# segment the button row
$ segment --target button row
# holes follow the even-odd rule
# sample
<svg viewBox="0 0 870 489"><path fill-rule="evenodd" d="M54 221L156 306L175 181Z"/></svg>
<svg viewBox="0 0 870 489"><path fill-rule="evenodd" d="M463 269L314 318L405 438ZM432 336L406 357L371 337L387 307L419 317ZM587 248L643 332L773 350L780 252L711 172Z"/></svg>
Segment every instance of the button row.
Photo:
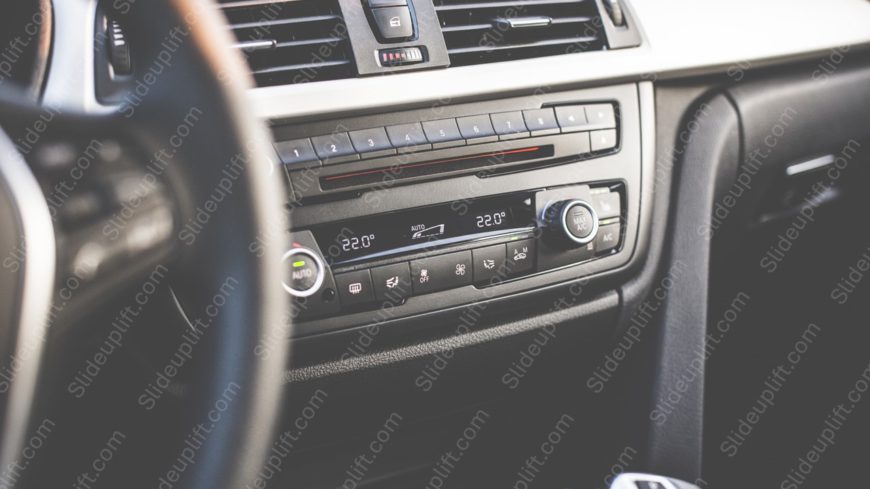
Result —
<svg viewBox="0 0 870 489"><path fill-rule="evenodd" d="M569 105L537 109L496 113L380 127L279 142L274 145L282 163L295 169L327 165L391 155L397 152L413 152L497 141L585 131L590 132L591 151L602 151L617 147L617 127L614 106L608 103L601 104Z"/></svg>
<svg viewBox="0 0 870 489"><path fill-rule="evenodd" d="M537 244L532 238L466 251L456 252L389 265L334 275L342 305L348 307L378 301L384 303L399 304L412 295L421 295L473 284L493 284L508 278L533 271Z"/></svg>
<svg viewBox="0 0 870 489"><path fill-rule="evenodd" d="M617 192L605 192L592 195L592 204L595 209L598 216L599 220L604 221L613 219L621 216L621 205L620 194ZM620 241L620 224L618 221L605 224L599 225L594 241L594 249L596 254L606 253L617 248Z"/></svg>

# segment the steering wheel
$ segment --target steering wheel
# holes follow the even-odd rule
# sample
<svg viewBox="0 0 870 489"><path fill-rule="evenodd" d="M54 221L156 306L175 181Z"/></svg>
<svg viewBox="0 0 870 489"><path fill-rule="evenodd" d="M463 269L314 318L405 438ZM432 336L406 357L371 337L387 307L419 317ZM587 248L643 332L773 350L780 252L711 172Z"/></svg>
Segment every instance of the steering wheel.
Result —
<svg viewBox="0 0 870 489"><path fill-rule="evenodd" d="M25 462L39 426L33 412L40 397L40 380L45 374L44 342L57 329L87 327L76 320L113 300L115 292L163 270L172 270L173 286L187 311L206 311L209 322L191 325L198 342L191 356L183 421L168 450L181 450L185 439L201 425L196 461L175 474L174 489L243 488L263 465L279 415L289 338L288 301L283 292L281 258L287 247L284 191L274 165L267 129L246 109L244 96L251 79L241 57L232 53L230 35L219 13L210 3L196 0L142 0L123 3L129 11L118 17L129 39L138 76L116 111L93 114L36 104L0 86L0 297L0 349L2 354L0 471ZM273 354L256 355L256 346L267 342ZM129 487L155 484L130 479ZM257 241L256 254L249 247Z"/></svg>

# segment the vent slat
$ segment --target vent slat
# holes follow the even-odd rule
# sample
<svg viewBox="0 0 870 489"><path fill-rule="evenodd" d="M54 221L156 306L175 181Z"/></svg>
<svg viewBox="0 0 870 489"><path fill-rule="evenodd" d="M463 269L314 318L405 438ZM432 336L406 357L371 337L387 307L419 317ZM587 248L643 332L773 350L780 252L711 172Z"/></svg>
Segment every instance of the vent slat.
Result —
<svg viewBox="0 0 870 489"><path fill-rule="evenodd" d="M442 31L446 33L455 32L492 29L494 28L497 22L490 22L492 23L473 24L442 27ZM584 23L593 20L592 17L567 17L563 18L556 18L552 19L552 25L579 23Z"/></svg>
<svg viewBox="0 0 870 489"><path fill-rule="evenodd" d="M344 41L343 38L334 37L330 38L308 39L303 40L279 42L276 44L276 48L296 47L309 46L328 44L334 45Z"/></svg>
<svg viewBox="0 0 870 489"><path fill-rule="evenodd" d="M340 21L342 17L335 15L322 15L320 16L314 16L295 18L271 20L267 20L233 24L228 26L231 30L235 30L259 28L267 28L275 26L320 22L335 21Z"/></svg>
<svg viewBox="0 0 870 489"><path fill-rule="evenodd" d="M249 7L263 6L276 5L286 3L291 3L299 0L218 0L218 3L222 9L229 9Z"/></svg>
<svg viewBox="0 0 870 489"><path fill-rule="evenodd" d="M253 74L258 75L269 74L292 71L315 70L320 68L342 66L351 64L351 61L347 60L333 60L316 63L294 64L293 65L279 66L255 70L254 69Z"/></svg>
<svg viewBox="0 0 870 489"><path fill-rule="evenodd" d="M606 38L596 3L590 0L433 0L436 9L452 65L456 66L494 62L606 49ZM537 18L545 21L535 24Z"/></svg>
<svg viewBox="0 0 870 489"><path fill-rule="evenodd" d="M237 40L236 46L242 50L258 86L267 86L317 81L353 77L356 73L346 29L337 0L219 0L219 7L227 18L229 26Z"/></svg>
<svg viewBox="0 0 870 489"><path fill-rule="evenodd" d="M597 37L574 37L576 38L555 39L524 44L491 46L476 46L461 48L448 49L448 53L452 55L457 54L463 54L520 49L527 49L539 47L566 45L580 45L596 41Z"/></svg>
<svg viewBox="0 0 870 489"><path fill-rule="evenodd" d="M567 4L577 4L584 3L588 0L514 0L512 1L473 2L467 3L448 3L444 2L435 6L436 11L463 10L473 9L496 8L522 8L531 6L542 5Z"/></svg>

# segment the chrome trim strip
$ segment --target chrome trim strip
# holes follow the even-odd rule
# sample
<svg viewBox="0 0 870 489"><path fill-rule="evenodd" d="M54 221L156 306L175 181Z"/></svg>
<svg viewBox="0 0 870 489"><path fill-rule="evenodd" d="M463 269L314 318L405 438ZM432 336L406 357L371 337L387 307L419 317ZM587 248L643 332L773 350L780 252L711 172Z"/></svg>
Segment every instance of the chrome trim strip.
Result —
<svg viewBox="0 0 870 489"><path fill-rule="evenodd" d="M240 42L235 43L231 46L235 49L239 49L245 51L255 51L272 49L277 46L277 41L273 39L267 40L260 40Z"/></svg>
<svg viewBox="0 0 870 489"><path fill-rule="evenodd" d="M786 176L790 177L812 171L829 165L835 162L836 159L834 155L827 155L816 158L791 165L786 168Z"/></svg>
<svg viewBox="0 0 870 489"><path fill-rule="evenodd" d="M641 47L417 72L251 89L250 95L255 113L265 119L300 119L314 115L340 114L430 103L442 104L478 96L500 96L505 94L641 80L652 81L679 76L718 72L744 72L748 69L821 55L843 46L870 45L870 2L854 0L827 0L823 9L814 0L772 0L736 3L730 0L631 0L631 5L623 4L640 24L644 41Z"/></svg>
<svg viewBox="0 0 870 489"><path fill-rule="evenodd" d="M508 28L515 29L534 28L539 27L548 26L553 23L553 19L551 17L541 16L536 17L526 17L518 18L496 19L496 23L505 24L510 27Z"/></svg>
<svg viewBox="0 0 870 489"><path fill-rule="evenodd" d="M0 131L0 180L6 183L12 200L18 211L25 247L23 280L15 352L18 368L11 382L0 444L0 467L7 468L20 457L30 426L32 408L42 360L42 353L49 326L49 315L55 279L56 254L54 230L48 207L41 190L31 170L4 132Z"/></svg>

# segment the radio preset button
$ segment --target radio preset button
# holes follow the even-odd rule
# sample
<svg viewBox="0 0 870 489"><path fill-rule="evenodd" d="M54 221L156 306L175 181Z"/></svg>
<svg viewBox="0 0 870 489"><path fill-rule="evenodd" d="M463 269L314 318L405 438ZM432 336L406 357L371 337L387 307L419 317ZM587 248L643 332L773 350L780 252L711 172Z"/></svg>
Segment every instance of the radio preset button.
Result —
<svg viewBox="0 0 870 489"><path fill-rule="evenodd" d="M424 145L428 143L422 127L420 123L412 123L410 124L404 124L389 126L386 129L393 147L398 148L406 148Z"/></svg>
<svg viewBox="0 0 870 489"><path fill-rule="evenodd" d="M315 151L325 165L355 160L359 158L355 151L347 132L338 132L333 134L315 137L311 138Z"/></svg>
<svg viewBox="0 0 870 489"><path fill-rule="evenodd" d="M393 148L384 128L374 128L349 132L349 136L357 152L364 153L380 151Z"/></svg>
<svg viewBox="0 0 870 489"><path fill-rule="evenodd" d="M511 274L520 274L529 272L534 269L534 262L536 251L536 241L533 239L527 239L525 240L513 241L506 243L507 262L507 266Z"/></svg>
<svg viewBox="0 0 870 489"><path fill-rule="evenodd" d="M527 128L531 131L531 136L540 136L552 134L558 134L560 131L554 112L552 108L543 108L545 109L524 110L523 113Z"/></svg>
<svg viewBox="0 0 870 489"><path fill-rule="evenodd" d="M458 118L457 122L460 132L465 139L474 140L472 139L491 137L497 135L492 125L489 115L480 115L478 116L473 116Z"/></svg>
<svg viewBox="0 0 870 489"><path fill-rule="evenodd" d="M424 294L461 286L472 284L472 257L470 251L462 251L413 261L410 263L411 269L411 278L414 294Z"/></svg>
<svg viewBox="0 0 870 489"><path fill-rule="evenodd" d="M295 168L302 168L308 166L319 166L320 163L311 142L308 138L294 140L276 142L274 146L282 163Z"/></svg>
<svg viewBox="0 0 870 489"><path fill-rule="evenodd" d="M490 115L496 133L500 135L508 135L527 132L528 130L524 121L523 115L521 111L516 111L514 112L496 113Z"/></svg>
<svg viewBox="0 0 870 489"><path fill-rule="evenodd" d="M441 119L443 120L427 121L422 123L425 134L429 142L435 144L456 141L460 141L463 139L458 127L455 119Z"/></svg>
<svg viewBox="0 0 870 489"><path fill-rule="evenodd" d="M371 302L374 298L371 276L369 270L362 270L344 273L335 275L335 279L339 293L342 306L351 306Z"/></svg>
<svg viewBox="0 0 870 489"><path fill-rule="evenodd" d="M378 267L371 269L371 274L374 287L374 295L377 300L397 304L403 303L404 299L410 296L412 291L410 270L407 262Z"/></svg>
<svg viewBox="0 0 870 489"><path fill-rule="evenodd" d="M325 268L321 259L316 253L309 249L300 247L292 249L285 254L282 259L282 263L289 264L290 268L288 281L283 283L283 286L286 291L295 297L307 297L316 293L323 283L325 274Z"/></svg>
<svg viewBox="0 0 870 489"><path fill-rule="evenodd" d="M474 281L477 283L496 284L502 281L507 276L506 257L506 253L504 244L495 245L472 250L474 269Z"/></svg>

